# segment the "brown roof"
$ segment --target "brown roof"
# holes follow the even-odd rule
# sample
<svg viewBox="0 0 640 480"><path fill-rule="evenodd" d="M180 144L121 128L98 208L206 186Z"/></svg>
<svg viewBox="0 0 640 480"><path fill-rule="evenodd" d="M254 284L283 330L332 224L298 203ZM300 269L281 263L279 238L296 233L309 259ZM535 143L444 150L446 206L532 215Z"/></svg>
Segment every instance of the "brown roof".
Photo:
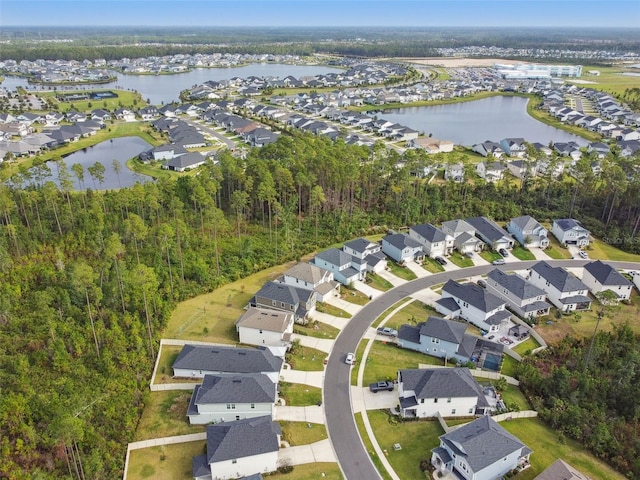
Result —
<svg viewBox="0 0 640 480"><path fill-rule="evenodd" d="M293 321L293 314L280 311L261 308L250 307L236 322L236 326L241 327L251 328L283 333Z"/></svg>

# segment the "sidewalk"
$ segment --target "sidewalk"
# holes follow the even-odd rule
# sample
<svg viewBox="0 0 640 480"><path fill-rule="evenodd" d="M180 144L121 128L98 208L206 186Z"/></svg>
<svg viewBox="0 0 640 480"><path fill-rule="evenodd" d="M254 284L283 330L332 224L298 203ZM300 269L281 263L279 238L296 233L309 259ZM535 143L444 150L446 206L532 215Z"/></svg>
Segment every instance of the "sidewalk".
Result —
<svg viewBox="0 0 640 480"><path fill-rule="evenodd" d="M281 448L278 453L278 463L281 465L285 464L294 465L322 462L329 462L333 463L337 462L334 452L329 439L325 439L311 444L284 448Z"/></svg>

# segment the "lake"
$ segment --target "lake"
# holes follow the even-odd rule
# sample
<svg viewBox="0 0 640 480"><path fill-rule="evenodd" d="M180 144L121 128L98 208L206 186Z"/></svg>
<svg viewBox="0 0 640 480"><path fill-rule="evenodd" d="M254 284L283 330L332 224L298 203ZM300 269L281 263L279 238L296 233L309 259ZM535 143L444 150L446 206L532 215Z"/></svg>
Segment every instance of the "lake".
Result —
<svg viewBox="0 0 640 480"><path fill-rule="evenodd" d="M459 145L469 146L489 140L498 142L504 138L521 137L530 143L537 142L547 145L550 141L557 142L574 141L584 147L589 142L583 138L540 122L529 115L526 109L528 99L523 97L509 96L494 96L479 100L433 106L410 107L398 109L385 110L378 114L380 118L409 127L442 140L450 140Z"/></svg>
<svg viewBox="0 0 640 480"><path fill-rule="evenodd" d="M133 186L136 182L142 183L152 180L152 177L134 172L126 167L126 161L136 156L143 151L153 147L144 140L136 136L112 139L75 152L63 158L64 163L66 164L74 184L74 189L79 190L89 188L96 190L114 189ZM92 178L87 169L97 162L99 162L105 167L104 180L102 184ZM82 165L84 169L84 181L82 186L80 184L70 167L76 163ZM47 163L52 173L52 180L59 185L58 172L55 161ZM121 166L119 174L115 172L113 168L114 159L118 160Z"/></svg>
<svg viewBox="0 0 640 480"><path fill-rule="evenodd" d="M325 66L314 66L279 64L268 64L251 64L243 67L225 68L210 68L196 69L185 73L165 75L127 75L116 73L117 80L111 83L96 85L83 85L79 88L134 90L139 92L144 100L149 99L151 104L158 105L177 101L181 91L210 80L218 81L230 79L234 77L245 78L252 76L266 77L270 76L282 78L291 75L297 78L337 72L342 70ZM12 89L18 86L39 89L38 85L28 85L24 78L7 76L0 85ZM69 86L69 89L78 89L78 86ZM59 85L57 90L63 90Z"/></svg>

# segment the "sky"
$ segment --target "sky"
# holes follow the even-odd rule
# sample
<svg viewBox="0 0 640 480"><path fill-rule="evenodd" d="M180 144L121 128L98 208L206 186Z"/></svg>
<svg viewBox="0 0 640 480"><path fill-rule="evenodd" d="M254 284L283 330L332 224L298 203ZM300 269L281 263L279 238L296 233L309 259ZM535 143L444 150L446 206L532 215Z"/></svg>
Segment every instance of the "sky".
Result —
<svg viewBox="0 0 640 480"><path fill-rule="evenodd" d="M475 27L501 26L506 27L546 26L593 27L640 27L640 0L500 0L496 1L474 0L200 0L4 0L0 0L0 29L4 26L268 26L276 27L297 26L340 26Z"/></svg>

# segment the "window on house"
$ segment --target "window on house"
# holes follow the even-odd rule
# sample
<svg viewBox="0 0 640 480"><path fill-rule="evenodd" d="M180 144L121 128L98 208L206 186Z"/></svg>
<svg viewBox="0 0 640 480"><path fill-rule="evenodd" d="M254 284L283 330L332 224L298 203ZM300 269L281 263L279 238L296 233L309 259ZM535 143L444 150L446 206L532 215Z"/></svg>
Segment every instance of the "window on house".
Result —
<svg viewBox="0 0 640 480"><path fill-rule="evenodd" d="M469 409L468 413L471 414L473 413L473 408L469 408Z"/></svg>
<svg viewBox="0 0 640 480"><path fill-rule="evenodd" d="M277 303L274 299L272 302L272 306L276 306L277 304Z"/></svg>
<svg viewBox="0 0 640 480"><path fill-rule="evenodd" d="M229 409L231 409L231 404L226 404L226 408Z"/></svg>
<svg viewBox="0 0 640 480"><path fill-rule="evenodd" d="M432 340L432 344L433 343L439 344L440 343L440 339L436 338L434 338L432 337L431 342Z"/></svg>
<svg viewBox="0 0 640 480"><path fill-rule="evenodd" d="M421 399L420 402L422 404L424 404L424 399Z"/></svg>
<svg viewBox="0 0 640 480"><path fill-rule="evenodd" d="M251 403L250 407L251 409L255 409L255 403Z"/></svg>
<svg viewBox="0 0 640 480"><path fill-rule="evenodd" d="M260 334L263 334L263 330L261 328L259 331Z"/></svg>
<svg viewBox="0 0 640 480"><path fill-rule="evenodd" d="M438 398L434 398L434 403L438 403Z"/></svg>
<svg viewBox="0 0 640 480"><path fill-rule="evenodd" d="M451 403L451 399L450 396L447 400L447 403Z"/></svg>
<svg viewBox="0 0 640 480"><path fill-rule="evenodd" d="M232 459L232 464L237 464L237 459Z"/></svg>
<svg viewBox="0 0 640 480"><path fill-rule="evenodd" d="M285 303L283 302L281 302L281 308L285 308Z"/></svg>
<svg viewBox="0 0 640 480"><path fill-rule="evenodd" d="M456 414L456 409L452 409L451 414L454 415Z"/></svg>

